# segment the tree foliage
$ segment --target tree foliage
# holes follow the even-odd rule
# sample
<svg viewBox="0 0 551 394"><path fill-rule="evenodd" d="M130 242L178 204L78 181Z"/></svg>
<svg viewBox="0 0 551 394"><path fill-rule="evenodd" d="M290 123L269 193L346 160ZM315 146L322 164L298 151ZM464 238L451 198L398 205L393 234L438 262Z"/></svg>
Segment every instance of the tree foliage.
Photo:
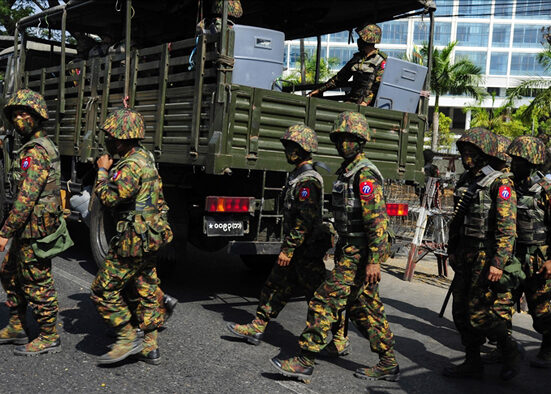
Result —
<svg viewBox="0 0 551 394"><path fill-rule="evenodd" d="M305 67L306 71L306 81L301 81L300 68L300 62L296 62L295 67L299 70L293 70L289 76L285 80L293 85L304 84L315 84L316 58L305 53L306 57ZM339 64L339 58L333 57L327 60L324 58L320 58L319 78L319 82L325 82L335 73L331 70Z"/></svg>
<svg viewBox="0 0 551 394"><path fill-rule="evenodd" d="M444 114L440 112L438 115L439 122L438 123L439 130L438 131L438 140L437 144L439 150L450 150L455 140L454 138L455 134L452 130L451 132L452 119ZM432 140L432 129L429 129L426 137Z"/></svg>

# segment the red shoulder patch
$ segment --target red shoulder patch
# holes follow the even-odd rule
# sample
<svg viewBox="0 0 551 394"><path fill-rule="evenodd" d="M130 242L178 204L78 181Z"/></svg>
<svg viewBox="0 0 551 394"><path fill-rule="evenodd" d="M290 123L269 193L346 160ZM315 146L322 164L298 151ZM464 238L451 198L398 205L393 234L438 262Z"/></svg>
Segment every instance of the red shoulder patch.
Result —
<svg viewBox="0 0 551 394"><path fill-rule="evenodd" d="M22 160L21 165L21 169L25 171L30 167L32 160L32 158L30 157L26 157Z"/></svg>
<svg viewBox="0 0 551 394"><path fill-rule="evenodd" d="M511 196L511 188L508 186L503 185L501 186L500 187L498 193L500 197L504 200L509 200Z"/></svg>
<svg viewBox="0 0 551 394"><path fill-rule="evenodd" d="M120 177L121 174L121 170L116 171L113 175L112 178L113 181L117 181Z"/></svg>
<svg viewBox="0 0 551 394"><path fill-rule="evenodd" d="M384 70L386 66L386 60L384 60L381 64L380 68L381 66L381 70L382 69Z"/></svg>
<svg viewBox="0 0 551 394"><path fill-rule="evenodd" d="M372 182L368 181L363 181L365 182L361 182L359 186L360 198L364 199L368 199L372 198L374 190L374 188Z"/></svg>
<svg viewBox="0 0 551 394"><path fill-rule="evenodd" d="M306 187L304 187L300 189L299 194L299 200L302 201L306 201L310 196L310 189Z"/></svg>

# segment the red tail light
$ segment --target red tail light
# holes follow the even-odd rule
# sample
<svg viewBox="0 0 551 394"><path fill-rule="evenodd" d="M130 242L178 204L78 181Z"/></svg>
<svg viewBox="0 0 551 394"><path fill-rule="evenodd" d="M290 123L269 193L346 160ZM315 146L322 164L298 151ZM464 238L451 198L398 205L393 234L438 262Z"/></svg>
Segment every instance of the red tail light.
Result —
<svg viewBox="0 0 551 394"><path fill-rule="evenodd" d="M408 214L408 204L387 203L386 206L387 214L390 216L407 216Z"/></svg>
<svg viewBox="0 0 551 394"><path fill-rule="evenodd" d="M228 197L208 196L206 199L206 205L205 210L208 212L222 212L241 213L245 213L254 212L254 197Z"/></svg>

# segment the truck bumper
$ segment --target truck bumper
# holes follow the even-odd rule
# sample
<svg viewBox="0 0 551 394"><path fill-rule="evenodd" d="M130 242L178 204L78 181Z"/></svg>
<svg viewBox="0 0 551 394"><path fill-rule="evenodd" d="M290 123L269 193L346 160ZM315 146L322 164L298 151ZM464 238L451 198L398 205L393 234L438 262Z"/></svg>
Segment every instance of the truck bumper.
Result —
<svg viewBox="0 0 551 394"><path fill-rule="evenodd" d="M279 254L281 246L281 242L266 242L244 241L230 241L228 245L228 254L249 255L274 255Z"/></svg>

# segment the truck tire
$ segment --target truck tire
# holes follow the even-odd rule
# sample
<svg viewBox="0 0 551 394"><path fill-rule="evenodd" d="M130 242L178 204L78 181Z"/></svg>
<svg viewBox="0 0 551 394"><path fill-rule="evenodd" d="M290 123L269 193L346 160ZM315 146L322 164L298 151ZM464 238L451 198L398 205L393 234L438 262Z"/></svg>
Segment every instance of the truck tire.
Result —
<svg viewBox="0 0 551 394"><path fill-rule="evenodd" d="M109 245L110 241L116 233L116 225L113 218L97 198L94 198L92 204L90 215L90 245L93 258L99 269L102 265L109 250Z"/></svg>

